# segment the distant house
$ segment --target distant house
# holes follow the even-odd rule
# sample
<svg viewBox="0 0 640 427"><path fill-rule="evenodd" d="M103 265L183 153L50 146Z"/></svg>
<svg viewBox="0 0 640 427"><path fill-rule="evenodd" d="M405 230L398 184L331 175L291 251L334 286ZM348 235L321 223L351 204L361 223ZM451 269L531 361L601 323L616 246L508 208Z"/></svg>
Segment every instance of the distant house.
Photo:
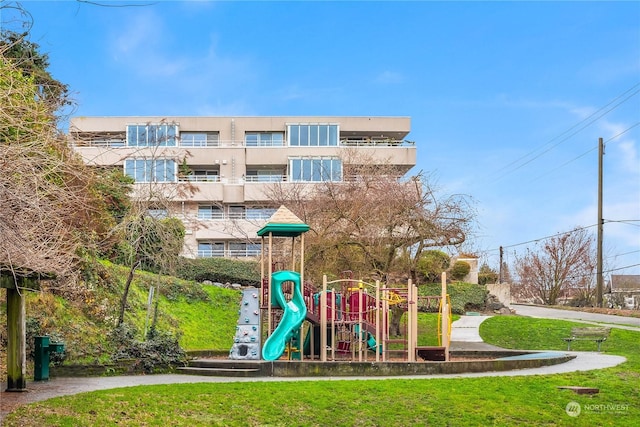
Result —
<svg viewBox="0 0 640 427"><path fill-rule="evenodd" d="M608 285L606 297L610 304L622 306L622 308L636 309L640 309L640 275L612 275Z"/></svg>

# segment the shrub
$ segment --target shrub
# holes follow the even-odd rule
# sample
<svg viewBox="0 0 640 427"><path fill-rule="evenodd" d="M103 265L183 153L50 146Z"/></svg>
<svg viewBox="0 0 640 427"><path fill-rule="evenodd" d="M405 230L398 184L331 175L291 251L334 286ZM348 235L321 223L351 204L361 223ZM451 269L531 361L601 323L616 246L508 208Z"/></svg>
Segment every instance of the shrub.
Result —
<svg viewBox="0 0 640 427"><path fill-rule="evenodd" d="M423 251L417 263L417 270L424 278L428 282L436 282L440 279L442 272L446 271L450 263L450 257L444 252L437 250Z"/></svg>
<svg viewBox="0 0 640 427"><path fill-rule="evenodd" d="M200 282L207 280L213 282L228 283L237 283L247 286L259 286L260 280L259 264L254 261L244 261L219 258L209 258L189 259L183 258L179 263L177 271L177 276L187 280L194 280Z"/></svg>
<svg viewBox="0 0 640 427"><path fill-rule="evenodd" d="M471 269L470 264L464 261L456 261L449 271L452 279L458 281L463 280L469 273Z"/></svg>
<svg viewBox="0 0 640 427"><path fill-rule="evenodd" d="M485 286L467 283L458 282L447 285L447 292L450 298L452 312L458 314L463 314L467 311L472 310L481 310L484 308L486 299L488 293ZM439 296L441 293L441 284L427 284L419 287L419 296ZM419 310L424 311L433 312L438 311L438 305L426 307L426 300L422 299L419 303Z"/></svg>
<svg viewBox="0 0 640 427"><path fill-rule="evenodd" d="M112 361L130 360L132 359L143 368L146 373L153 373L154 371L161 370L174 366L184 366L186 363L186 355L184 351L180 346L178 342L178 338L169 333L157 330L152 328L147 335L147 341L139 341L135 338L137 334L136 330L127 324L123 324L112 331L110 337L114 344L116 349L112 357Z"/></svg>

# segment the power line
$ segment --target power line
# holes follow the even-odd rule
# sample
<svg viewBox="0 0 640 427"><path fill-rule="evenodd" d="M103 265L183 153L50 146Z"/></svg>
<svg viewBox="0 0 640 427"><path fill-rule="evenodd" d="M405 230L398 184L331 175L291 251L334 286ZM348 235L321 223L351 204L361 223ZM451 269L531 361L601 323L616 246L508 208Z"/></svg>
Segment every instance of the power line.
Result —
<svg viewBox="0 0 640 427"><path fill-rule="evenodd" d="M573 162L577 160L598 149L597 144L596 146L576 157L549 171L545 173L538 176L529 182L533 182L560 169ZM612 141L617 138L618 138L635 127L640 125L639 121L628 128L614 136L605 141L605 143Z"/></svg>
<svg viewBox="0 0 640 427"><path fill-rule="evenodd" d="M631 251L623 253L617 254L610 256L607 257L607 259L616 258L622 256L631 254L638 253L640 252L640 250L634 250L636 251Z"/></svg>
<svg viewBox="0 0 640 427"><path fill-rule="evenodd" d="M636 89L640 86L640 83L637 83L593 113L584 119L574 125L559 135L551 139L545 144L538 148L513 161L500 169L497 172L508 170L497 178L493 181L499 180L505 176L527 165L566 141L607 114L612 111L632 97L640 93L640 89ZM531 156L534 156L525 162L510 170L506 169ZM625 98L611 107L607 109L609 106L625 96ZM540 154L534 155L537 151L544 149ZM560 141L552 145L549 144L559 139ZM630 91L632 93L627 96Z"/></svg>
<svg viewBox="0 0 640 427"><path fill-rule="evenodd" d="M566 279L577 279L595 276L597 274L596 272L592 272L592 273L579 274L575 275L567 276ZM636 264L634 264L622 267L609 269L602 272L605 273L610 273L616 271L622 270L633 267L640 266L640 263Z"/></svg>
<svg viewBox="0 0 640 427"><path fill-rule="evenodd" d="M640 266L640 263L636 264L634 264L622 267L606 270L605 273L609 273L615 271L617 271L629 268Z"/></svg>
<svg viewBox="0 0 640 427"><path fill-rule="evenodd" d="M509 245L503 245L502 247L503 249L515 247L524 245L532 243L537 243L544 240L563 235L568 234L585 229L597 226L597 224L593 224L586 226L578 227L569 231L564 232L560 232L555 234L526 241ZM631 220L604 220L604 223L624 223L626 224L640 227L640 224L629 224L635 222L640 223L640 220ZM487 253L499 251L499 249L490 249L482 252Z"/></svg>
<svg viewBox="0 0 640 427"><path fill-rule="evenodd" d="M573 233L581 230L597 226L597 224L593 224L588 226L578 227L570 231L558 233L551 235L528 241L514 244L510 245L503 246L503 248L510 248L518 246L527 245L525 244L535 243L555 237Z"/></svg>

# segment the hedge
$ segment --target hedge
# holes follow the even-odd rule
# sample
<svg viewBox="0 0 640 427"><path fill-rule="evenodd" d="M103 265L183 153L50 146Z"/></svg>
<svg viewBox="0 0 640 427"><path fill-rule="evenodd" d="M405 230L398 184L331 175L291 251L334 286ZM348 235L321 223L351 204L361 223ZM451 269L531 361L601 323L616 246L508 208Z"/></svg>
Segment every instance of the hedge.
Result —
<svg viewBox="0 0 640 427"><path fill-rule="evenodd" d="M488 294L486 286L460 282L447 284L447 292L450 298L452 312L458 314L463 314L468 311L473 310L484 310L486 298ZM418 292L419 296L437 296L441 295L441 284L426 284L418 286ZM437 311L438 307L427 307L425 301L425 305L419 306L420 311Z"/></svg>
<svg viewBox="0 0 640 427"><path fill-rule="evenodd" d="M206 258L192 259L182 258L179 264L176 275L181 278L188 280L194 280L200 282L207 280L212 282L229 283L236 283L247 286L258 286L260 282L260 274L259 263L252 261L244 261L221 258Z"/></svg>

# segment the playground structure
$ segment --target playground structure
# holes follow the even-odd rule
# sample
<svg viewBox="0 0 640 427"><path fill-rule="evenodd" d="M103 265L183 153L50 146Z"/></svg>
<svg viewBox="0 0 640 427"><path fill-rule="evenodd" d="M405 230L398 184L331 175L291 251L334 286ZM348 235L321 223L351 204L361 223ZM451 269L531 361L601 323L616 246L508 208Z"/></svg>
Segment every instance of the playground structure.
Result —
<svg viewBox="0 0 640 427"><path fill-rule="evenodd" d="M354 279L351 272L344 272L339 279L330 281L324 275L321 290L304 281L304 234L310 228L283 205L257 233L262 239L262 260L261 267L262 287L259 300L259 312L256 308L256 291L245 291L234 342L230 355L232 359L262 359L272 361L284 358L291 360L318 360L322 362L343 360L363 362L370 361L380 362L395 361L415 362L419 359L449 361L450 307L446 294L446 281L443 275L441 296L425 297L439 301L438 331L439 345L435 347L419 347L417 343L419 298L416 286L409 280L406 287L388 287L377 281L371 283ZM273 238L291 238L291 270L284 270L282 264L273 261ZM389 336L391 306L402 308L406 333L397 336Z"/></svg>

